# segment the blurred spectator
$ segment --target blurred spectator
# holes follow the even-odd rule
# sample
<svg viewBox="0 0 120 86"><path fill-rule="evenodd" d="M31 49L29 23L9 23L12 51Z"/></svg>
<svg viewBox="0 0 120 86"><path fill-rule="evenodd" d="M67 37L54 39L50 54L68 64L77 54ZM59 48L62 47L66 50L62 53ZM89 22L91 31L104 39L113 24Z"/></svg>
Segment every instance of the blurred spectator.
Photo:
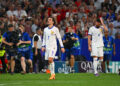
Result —
<svg viewBox="0 0 120 86"><path fill-rule="evenodd" d="M98 2L102 0L93 0L96 2L94 2L96 10L102 9L101 8L101 4L102 3Z"/></svg>
<svg viewBox="0 0 120 86"><path fill-rule="evenodd" d="M120 32L120 15L118 15L117 18L117 20L113 22L114 28L118 31Z"/></svg>
<svg viewBox="0 0 120 86"><path fill-rule="evenodd" d="M1 20L0 22L0 26L1 34L3 35L4 32L8 32L7 31L6 29L5 31L4 24Z"/></svg>
<svg viewBox="0 0 120 86"><path fill-rule="evenodd" d="M115 39L115 36L117 32L118 31L114 28L113 23L109 23L109 28L108 26L109 34L109 35Z"/></svg>
<svg viewBox="0 0 120 86"><path fill-rule="evenodd" d="M27 14L25 10L21 8L21 5L17 5L17 8L14 12L14 16L15 14L16 18L21 19L24 17L27 17Z"/></svg>
<svg viewBox="0 0 120 86"><path fill-rule="evenodd" d="M32 27L31 29L32 25L32 22L31 18L26 18L25 23L25 32L26 32L30 35L31 39L33 35L32 31Z"/></svg>
<svg viewBox="0 0 120 86"><path fill-rule="evenodd" d="M1 31L0 29L0 59L2 63L3 69L2 68L2 73L6 73L6 69L7 67L5 63L5 46L2 42L2 38Z"/></svg>
<svg viewBox="0 0 120 86"><path fill-rule="evenodd" d="M14 16L14 5L13 4L9 6L9 11L8 9L7 13L8 18L10 16Z"/></svg>
<svg viewBox="0 0 120 86"><path fill-rule="evenodd" d="M18 29L18 25L17 22L14 21L14 16L9 16L8 19L7 25L8 23L8 25L11 24L14 26L14 30L17 30Z"/></svg>
<svg viewBox="0 0 120 86"><path fill-rule="evenodd" d="M35 34L36 32L36 30L38 26L38 19L34 19L34 23L31 28L33 33Z"/></svg>

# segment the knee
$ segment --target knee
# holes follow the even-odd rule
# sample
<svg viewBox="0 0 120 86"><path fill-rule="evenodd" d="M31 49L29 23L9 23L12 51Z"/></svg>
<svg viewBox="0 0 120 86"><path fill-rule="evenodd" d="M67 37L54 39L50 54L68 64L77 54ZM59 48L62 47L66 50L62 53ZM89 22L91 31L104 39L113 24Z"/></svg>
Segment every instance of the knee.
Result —
<svg viewBox="0 0 120 86"><path fill-rule="evenodd" d="M74 59L74 55L71 55L71 59Z"/></svg>
<svg viewBox="0 0 120 86"><path fill-rule="evenodd" d="M49 57L51 58L48 59L50 64L51 63L53 62L53 58Z"/></svg>
<svg viewBox="0 0 120 86"><path fill-rule="evenodd" d="M32 64L32 60L29 59L28 62L30 64Z"/></svg>
<svg viewBox="0 0 120 86"><path fill-rule="evenodd" d="M14 61L14 57L10 57L12 58L9 60Z"/></svg>
<svg viewBox="0 0 120 86"><path fill-rule="evenodd" d="M26 60L25 59L24 57L21 57L21 60L22 62Z"/></svg>

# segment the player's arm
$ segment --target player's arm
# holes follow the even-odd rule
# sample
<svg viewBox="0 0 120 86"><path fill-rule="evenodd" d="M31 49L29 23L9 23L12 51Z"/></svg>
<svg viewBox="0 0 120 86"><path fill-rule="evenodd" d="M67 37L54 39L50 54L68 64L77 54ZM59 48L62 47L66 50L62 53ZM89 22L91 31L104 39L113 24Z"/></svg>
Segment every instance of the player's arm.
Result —
<svg viewBox="0 0 120 86"><path fill-rule="evenodd" d="M103 27L105 31L108 31L108 29L104 23L103 19L102 18L101 16L100 20Z"/></svg>
<svg viewBox="0 0 120 86"><path fill-rule="evenodd" d="M73 40L77 41L78 39L77 35L75 33L73 38L72 36L72 40Z"/></svg>
<svg viewBox="0 0 120 86"><path fill-rule="evenodd" d="M27 40L26 41L24 40L19 40L19 43L17 43L17 47L18 46L21 44L31 44L31 39L29 35L30 34L27 34L22 36L25 36Z"/></svg>
<svg viewBox="0 0 120 86"><path fill-rule="evenodd" d="M34 38L34 42L35 54L36 56L38 54L37 49L37 43L39 39L38 36L35 36Z"/></svg>
<svg viewBox="0 0 120 86"><path fill-rule="evenodd" d="M46 43L46 34L44 29L43 38L42 49L42 51L45 51Z"/></svg>
<svg viewBox="0 0 120 86"><path fill-rule="evenodd" d="M88 35L88 48L91 53L92 48L91 50L91 35Z"/></svg>
<svg viewBox="0 0 120 86"><path fill-rule="evenodd" d="M91 43L92 33L93 35L92 27L89 29L88 36L88 49L91 53L92 49L91 47Z"/></svg>
<svg viewBox="0 0 120 86"><path fill-rule="evenodd" d="M7 44L5 45L12 46L14 44L10 42L10 43L6 41L6 37L7 33L4 33L2 39L2 43Z"/></svg>
<svg viewBox="0 0 120 86"><path fill-rule="evenodd" d="M58 28L56 28L56 34L57 38L59 41L59 43L61 47L61 51L64 52L65 52L64 46L59 32Z"/></svg>
<svg viewBox="0 0 120 86"><path fill-rule="evenodd" d="M2 38L2 42L7 45L10 46L14 45L12 44L14 43L9 43L4 39L6 38Z"/></svg>

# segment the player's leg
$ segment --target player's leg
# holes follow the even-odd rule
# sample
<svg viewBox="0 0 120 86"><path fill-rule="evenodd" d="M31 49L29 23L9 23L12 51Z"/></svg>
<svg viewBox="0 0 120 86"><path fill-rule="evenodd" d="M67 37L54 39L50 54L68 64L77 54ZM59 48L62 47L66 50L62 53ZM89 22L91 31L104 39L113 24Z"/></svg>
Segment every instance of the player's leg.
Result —
<svg viewBox="0 0 120 86"><path fill-rule="evenodd" d="M49 53L49 58L48 58L50 70L51 71L51 75L50 80L53 79L55 79L55 67L54 60L53 62L56 52L57 49L51 49Z"/></svg>
<svg viewBox="0 0 120 86"><path fill-rule="evenodd" d="M22 56L21 59L21 65L23 72L22 70L21 74L25 74L26 72L26 68L25 57Z"/></svg>
<svg viewBox="0 0 120 86"><path fill-rule="evenodd" d="M102 72L105 73L106 73L105 68L105 64L107 59L107 55L104 55L102 68Z"/></svg>
<svg viewBox="0 0 120 86"><path fill-rule="evenodd" d="M74 64L75 60L74 55L71 55L70 58L70 62L71 72L74 72Z"/></svg>
<svg viewBox="0 0 120 86"><path fill-rule="evenodd" d="M49 60L49 66L51 73L50 81L52 79L55 79L55 65L53 59L53 57L49 57L48 62Z"/></svg>
<svg viewBox="0 0 120 86"><path fill-rule="evenodd" d="M112 54L108 55L107 62L107 68L108 72L110 72L109 63L109 61L113 60L112 59L112 55L110 55Z"/></svg>
<svg viewBox="0 0 120 86"><path fill-rule="evenodd" d="M92 47L91 55L93 58L93 67L95 76L98 76L98 70L97 72L98 62L98 51L97 47L93 46Z"/></svg>
<svg viewBox="0 0 120 86"><path fill-rule="evenodd" d="M15 73L14 72L15 64L14 56L11 56L10 64L11 68L11 74Z"/></svg>
<svg viewBox="0 0 120 86"><path fill-rule="evenodd" d="M103 64L104 66L103 61L103 47L99 47L98 50L98 54L99 60L98 61L98 65L100 65L103 70Z"/></svg>
<svg viewBox="0 0 120 86"><path fill-rule="evenodd" d="M25 58L26 58L29 65L29 72L32 73L33 71L33 66L32 61L33 57L33 53L30 49L30 51L27 51L25 54Z"/></svg>
<svg viewBox="0 0 120 86"><path fill-rule="evenodd" d="M33 71L33 66L32 61L33 60L29 59L27 60L30 66L29 71L31 74Z"/></svg>

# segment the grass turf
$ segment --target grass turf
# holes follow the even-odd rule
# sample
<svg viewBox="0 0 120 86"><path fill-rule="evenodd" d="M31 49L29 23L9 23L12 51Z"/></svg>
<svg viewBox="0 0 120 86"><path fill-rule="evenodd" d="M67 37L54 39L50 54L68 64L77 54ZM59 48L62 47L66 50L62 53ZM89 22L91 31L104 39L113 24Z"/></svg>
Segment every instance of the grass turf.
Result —
<svg viewBox="0 0 120 86"><path fill-rule="evenodd" d="M100 74L100 76L99 77L95 77L93 74L89 73L76 73L72 74L56 74L56 80L48 80L49 76L49 74L25 74L27 75L16 74L12 75L8 74L0 74L0 86L120 86L120 76L116 74Z"/></svg>

